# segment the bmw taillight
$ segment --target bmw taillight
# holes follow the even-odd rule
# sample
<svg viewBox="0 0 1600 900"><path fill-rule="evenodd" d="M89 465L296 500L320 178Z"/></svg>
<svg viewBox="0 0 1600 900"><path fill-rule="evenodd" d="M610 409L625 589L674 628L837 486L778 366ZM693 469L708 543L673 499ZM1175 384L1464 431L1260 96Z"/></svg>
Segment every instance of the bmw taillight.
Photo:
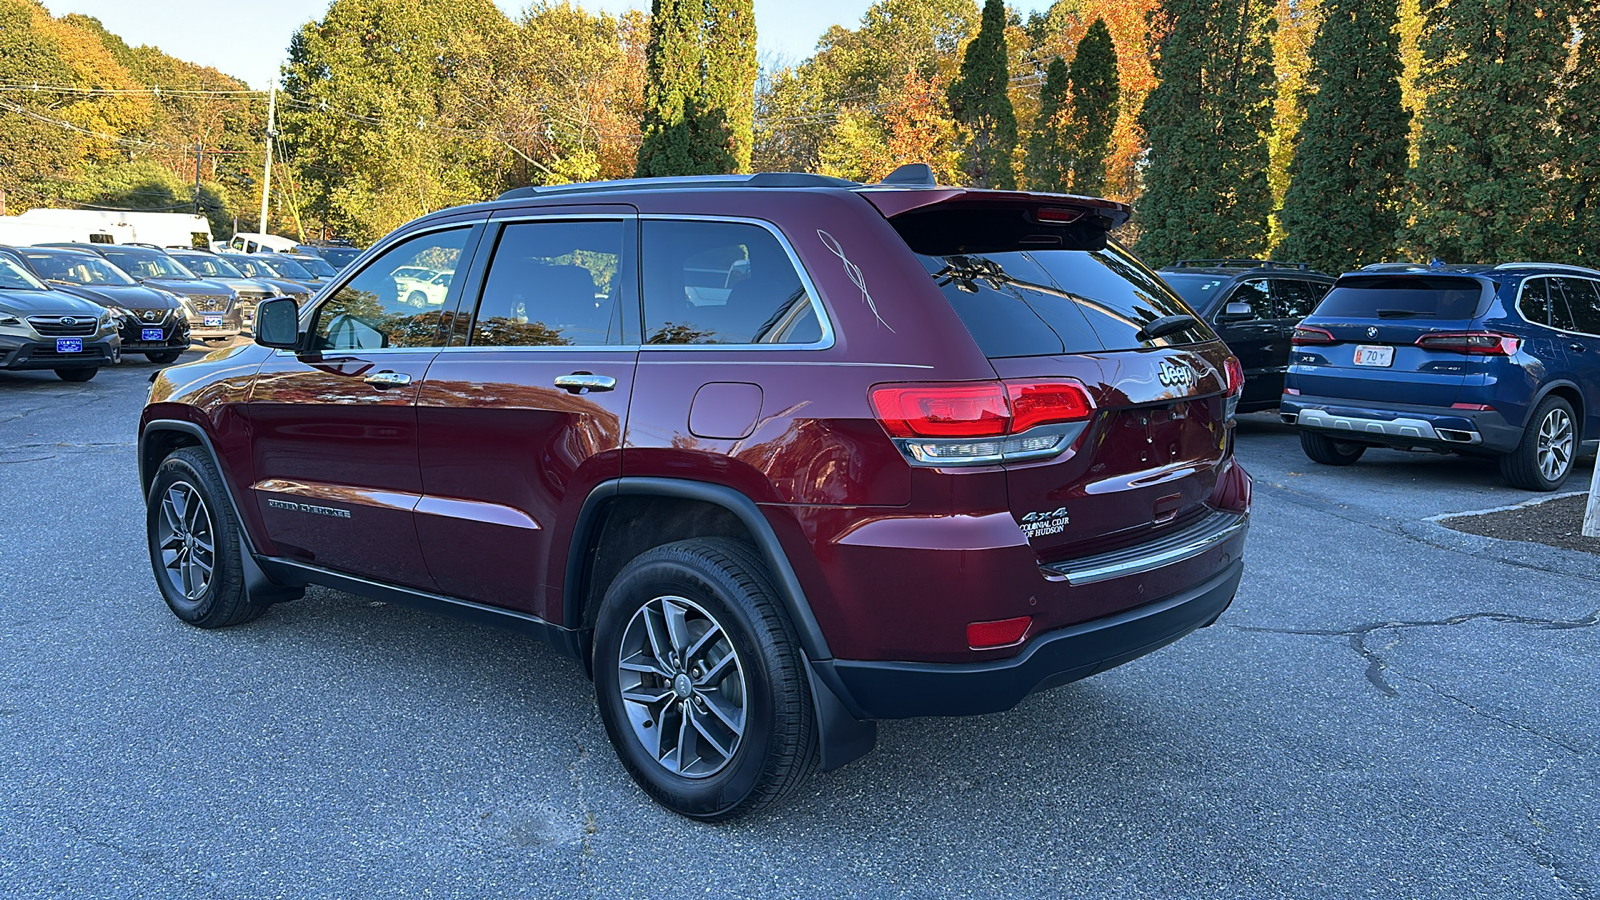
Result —
<svg viewBox="0 0 1600 900"><path fill-rule="evenodd" d="M984 465L1052 456L1064 451L1086 426L1094 411L1093 401L1080 383L1069 380L1010 380L1004 381L884 384L873 387L869 395L876 417L910 462L917 465L938 466Z"/></svg>
<svg viewBox="0 0 1600 900"><path fill-rule="evenodd" d="M1477 332L1438 332L1423 335L1416 340L1415 345L1424 349L1460 353L1470 355L1511 356L1516 354L1522 341L1516 336L1494 332L1481 331Z"/></svg>
<svg viewBox="0 0 1600 900"><path fill-rule="evenodd" d="M1324 329L1302 325L1295 327L1290 343L1295 346L1334 344L1336 340L1332 333Z"/></svg>

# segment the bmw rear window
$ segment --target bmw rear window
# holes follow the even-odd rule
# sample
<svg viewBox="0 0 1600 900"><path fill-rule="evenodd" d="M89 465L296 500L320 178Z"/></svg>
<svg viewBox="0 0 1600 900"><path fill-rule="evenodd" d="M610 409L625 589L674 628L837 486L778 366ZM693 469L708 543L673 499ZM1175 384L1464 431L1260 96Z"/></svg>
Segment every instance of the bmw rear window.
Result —
<svg viewBox="0 0 1600 900"><path fill-rule="evenodd" d="M1469 320L1484 315L1493 297L1493 289L1475 278L1437 275L1384 275L1342 277L1315 310L1314 315L1320 318Z"/></svg>

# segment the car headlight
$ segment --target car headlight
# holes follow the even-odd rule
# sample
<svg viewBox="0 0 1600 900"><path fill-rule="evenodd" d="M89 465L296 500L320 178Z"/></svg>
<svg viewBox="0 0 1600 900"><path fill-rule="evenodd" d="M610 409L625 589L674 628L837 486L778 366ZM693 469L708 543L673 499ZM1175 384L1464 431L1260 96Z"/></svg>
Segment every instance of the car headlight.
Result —
<svg viewBox="0 0 1600 900"><path fill-rule="evenodd" d="M23 325L22 320L17 316L4 312L0 312L0 327L19 327Z"/></svg>

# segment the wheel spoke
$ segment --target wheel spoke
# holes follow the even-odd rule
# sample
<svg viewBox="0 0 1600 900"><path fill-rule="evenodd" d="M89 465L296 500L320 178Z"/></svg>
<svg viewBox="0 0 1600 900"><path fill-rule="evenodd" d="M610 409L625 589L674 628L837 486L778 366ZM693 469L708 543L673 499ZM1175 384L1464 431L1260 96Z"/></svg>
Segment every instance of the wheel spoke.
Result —
<svg viewBox="0 0 1600 900"><path fill-rule="evenodd" d="M731 730L737 735L743 733L742 712L729 703L717 693L709 692L703 692L701 696L709 710Z"/></svg>
<svg viewBox="0 0 1600 900"><path fill-rule="evenodd" d="M693 643L685 652L685 663L698 658L703 650L715 639L722 634L722 629L713 622L710 628Z"/></svg>
<svg viewBox="0 0 1600 900"><path fill-rule="evenodd" d="M677 772L683 774L692 763L698 759L696 733L690 722L689 716L680 709L678 736L678 741L676 749ZM689 756L690 752L694 752L694 757Z"/></svg>
<svg viewBox="0 0 1600 900"><path fill-rule="evenodd" d="M161 506L162 514L168 531L175 535L179 534L183 531L180 514L173 498L172 492L169 491L168 495L164 497Z"/></svg>
<svg viewBox="0 0 1600 900"><path fill-rule="evenodd" d="M679 654L679 666L687 665L687 651L690 641L687 619L687 610L682 606L667 599L662 599L661 605L666 626L673 650Z"/></svg>
<svg viewBox="0 0 1600 900"><path fill-rule="evenodd" d="M668 675L662 666L653 659L645 656L641 652L635 654L620 662L618 667L623 671L651 674L664 678Z"/></svg>
<svg viewBox="0 0 1600 900"><path fill-rule="evenodd" d="M656 613L647 605L639 613L642 617L652 654L657 661L665 662L668 658L668 651L672 648L666 636L663 626L658 623Z"/></svg>
<svg viewBox="0 0 1600 900"><path fill-rule="evenodd" d="M733 747L731 742L726 746L713 735L710 730L701 721L701 714L690 705L687 718L689 719L698 733L722 758L726 759L732 755ZM738 735L736 731L733 736L736 740Z"/></svg>
<svg viewBox="0 0 1600 900"><path fill-rule="evenodd" d="M645 686L641 685L631 688L627 688L622 691L622 698L626 701L637 703L648 706L659 703L671 696L672 692L669 687L659 686Z"/></svg>
<svg viewBox="0 0 1600 900"><path fill-rule="evenodd" d="M725 676L729 668L736 666L737 660L735 654L730 652L719 660L699 677L695 681L696 686L703 686L715 683Z"/></svg>

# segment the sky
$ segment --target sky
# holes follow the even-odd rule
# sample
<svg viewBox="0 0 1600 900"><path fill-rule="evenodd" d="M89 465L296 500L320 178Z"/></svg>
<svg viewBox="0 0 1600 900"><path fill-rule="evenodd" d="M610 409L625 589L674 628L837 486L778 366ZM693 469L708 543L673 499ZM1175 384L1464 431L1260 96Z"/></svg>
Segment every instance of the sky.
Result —
<svg viewBox="0 0 1600 900"><path fill-rule="evenodd" d="M329 0L248 0L232 3L215 0L44 0L44 4L56 17L75 12L93 16L131 45L152 44L168 54L239 77L255 88L265 89L285 56L292 35L303 23L320 17L327 10ZM871 0L755 0L759 52L796 62L810 55L818 38L835 23L855 27ZM614 12L632 8L649 9L649 0L582 0L584 8ZM1024 13L1047 7L1050 0L1013 0L1007 5ZM528 5L528 0L494 0L513 17Z"/></svg>

